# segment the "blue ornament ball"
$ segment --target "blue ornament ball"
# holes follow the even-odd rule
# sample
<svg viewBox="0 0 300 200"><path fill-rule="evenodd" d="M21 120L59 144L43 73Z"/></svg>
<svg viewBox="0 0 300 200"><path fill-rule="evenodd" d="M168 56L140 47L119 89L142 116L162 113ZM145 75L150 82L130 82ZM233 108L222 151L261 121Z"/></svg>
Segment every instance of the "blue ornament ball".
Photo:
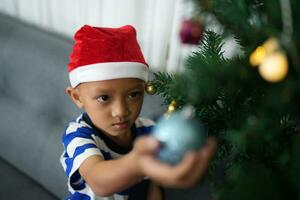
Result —
<svg viewBox="0 0 300 200"><path fill-rule="evenodd" d="M160 147L157 153L157 158L162 161L172 165L176 165L181 161L184 156L186 152L200 149L202 145L206 135L204 127L201 123L186 112L187 109L183 109L182 111L178 111L171 114L167 117L164 117L159 120L156 126L153 131L153 136L160 141Z"/></svg>

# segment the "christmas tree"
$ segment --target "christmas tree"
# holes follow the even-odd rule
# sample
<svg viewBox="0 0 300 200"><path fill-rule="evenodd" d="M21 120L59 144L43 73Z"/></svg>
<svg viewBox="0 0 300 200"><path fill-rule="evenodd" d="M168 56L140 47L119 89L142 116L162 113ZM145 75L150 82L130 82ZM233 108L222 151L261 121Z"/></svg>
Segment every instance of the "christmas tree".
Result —
<svg viewBox="0 0 300 200"><path fill-rule="evenodd" d="M190 55L185 64L185 70L181 73L172 74L164 73L156 73L154 78L150 83L163 98L165 104L169 105L169 111L182 109L186 105L192 105L196 110L195 114L204 125L208 135L216 137L219 143L216 155L209 169L209 178L213 199L228 200L237 199L241 200L273 199L300 199L300 131L299 127L300 111L300 52L300 11L300 0L194 0L195 9L194 18L184 23L181 34L181 38L184 43L195 43L195 34L187 32L195 26L195 20L202 20L196 35L201 37L198 50ZM230 35L240 47L236 54L225 58L223 44ZM206 28L211 23L218 23L222 31L215 32ZM204 27L203 34L199 32L199 28Z"/></svg>

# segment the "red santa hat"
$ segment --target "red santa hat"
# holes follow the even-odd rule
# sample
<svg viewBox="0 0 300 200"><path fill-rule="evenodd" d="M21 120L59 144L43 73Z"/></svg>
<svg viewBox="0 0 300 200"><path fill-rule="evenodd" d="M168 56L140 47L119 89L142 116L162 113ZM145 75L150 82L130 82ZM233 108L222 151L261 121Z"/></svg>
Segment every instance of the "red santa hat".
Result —
<svg viewBox="0 0 300 200"><path fill-rule="evenodd" d="M87 25L85 25L76 32L74 38L75 42L68 66L69 77L72 87L75 88L79 83L87 82L123 78L138 78L147 82L148 76L148 65L145 61L136 37L136 32L133 26L128 25L118 28L114 28L94 27Z"/></svg>

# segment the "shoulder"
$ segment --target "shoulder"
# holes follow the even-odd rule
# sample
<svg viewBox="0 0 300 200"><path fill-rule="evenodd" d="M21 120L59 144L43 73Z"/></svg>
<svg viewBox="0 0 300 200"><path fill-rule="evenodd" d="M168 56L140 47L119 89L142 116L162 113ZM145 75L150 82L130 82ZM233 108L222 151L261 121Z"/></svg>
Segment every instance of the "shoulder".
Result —
<svg viewBox="0 0 300 200"><path fill-rule="evenodd" d="M67 134L78 131L82 129L87 129L88 131L88 129L92 130L93 128L87 123L83 120L83 114L82 114L75 119L70 122L69 123L66 129L65 133Z"/></svg>
<svg viewBox="0 0 300 200"><path fill-rule="evenodd" d="M95 135L95 130L87 123L83 120L83 116L82 114L70 122L69 123L66 128L62 138L63 142L65 145L69 143L72 140L79 137L80 138L91 138L94 133Z"/></svg>

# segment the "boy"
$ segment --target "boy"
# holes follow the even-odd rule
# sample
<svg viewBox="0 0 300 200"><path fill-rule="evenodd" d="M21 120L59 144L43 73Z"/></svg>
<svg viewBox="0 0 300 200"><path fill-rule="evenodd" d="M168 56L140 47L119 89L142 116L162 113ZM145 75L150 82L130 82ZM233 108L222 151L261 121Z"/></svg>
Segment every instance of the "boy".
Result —
<svg viewBox="0 0 300 200"><path fill-rule="evenodd" d="M86 112L70 123L63 137L63 142L65 150L61 158L61 162L68 177L68 185L70 193L69 199L114 200L137 199L161 200L163 197L158 185L169 187L187 187L193 185L203 174L214 152L215 142L211 142L199 152L189 153L179 165L173 167L155 160L155 152L160 144L150 136L144 136L150 133L154 123L147 119L138 118L143 102L145 84L147 80L148 66L145 61L137 41L135 29L129 25L118 28L102 28L85 25L75 33L75 43L68 66L71 86L66 88L66 92L77 106Z"/></svg>

